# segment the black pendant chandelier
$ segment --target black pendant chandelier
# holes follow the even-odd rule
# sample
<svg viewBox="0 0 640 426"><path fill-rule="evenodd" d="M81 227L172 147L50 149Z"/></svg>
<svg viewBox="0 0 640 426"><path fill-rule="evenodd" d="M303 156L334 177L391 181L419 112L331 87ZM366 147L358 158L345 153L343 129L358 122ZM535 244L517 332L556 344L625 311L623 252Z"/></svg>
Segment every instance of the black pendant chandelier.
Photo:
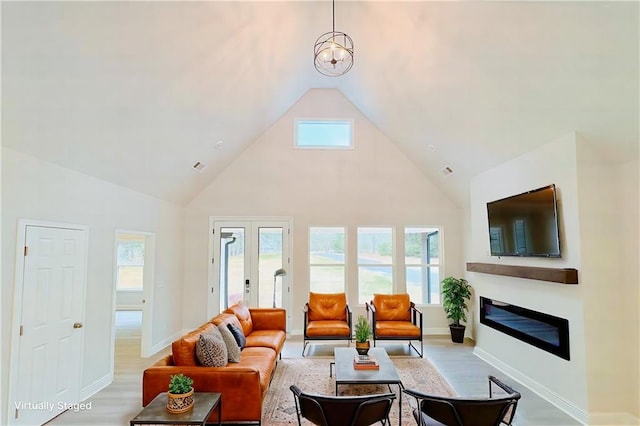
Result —
<svg viewBox="0 0 640 426"><path fill-rule="evenodd" d="M332 31L322 34L315 43L314 50L314 66L321 74L332 77L337 77L345 74L353 67L353 40L345 33L335 31L335 0L332 0L333 10L333 24Z"/></svg>

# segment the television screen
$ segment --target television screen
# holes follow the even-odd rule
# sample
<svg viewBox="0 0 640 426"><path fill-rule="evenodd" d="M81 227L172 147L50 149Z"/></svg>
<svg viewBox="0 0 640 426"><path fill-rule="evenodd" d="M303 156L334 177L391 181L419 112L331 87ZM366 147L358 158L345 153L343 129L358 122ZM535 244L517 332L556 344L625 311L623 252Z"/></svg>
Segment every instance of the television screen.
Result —
<svg viewBox="0 0 640 426"><path fill-rule="evenodd" d="M490 248L492 256L529 256L560 257L560 245L555 184L517 195L487 203L489 228Z"/></svg>

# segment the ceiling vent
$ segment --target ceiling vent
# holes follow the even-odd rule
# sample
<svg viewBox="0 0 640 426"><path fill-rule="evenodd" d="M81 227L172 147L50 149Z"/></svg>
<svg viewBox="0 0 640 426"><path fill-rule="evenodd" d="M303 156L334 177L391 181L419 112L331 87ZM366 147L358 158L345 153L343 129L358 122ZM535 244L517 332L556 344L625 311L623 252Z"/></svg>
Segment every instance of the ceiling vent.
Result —
<svg viewBox="0 0 640 426"><path fill-rule="evenodd" d="M441 170L441 173L446 176L447 176L453 173L453 169L451 167L447 166Z"/></svg>
<svg viewBox="0 0 640 426"><path fill-rule="evenodd" d="M202 173L203 171L207 166L203 163L199 162L196 162L192 167L192 169L198 173Z"/></svg>

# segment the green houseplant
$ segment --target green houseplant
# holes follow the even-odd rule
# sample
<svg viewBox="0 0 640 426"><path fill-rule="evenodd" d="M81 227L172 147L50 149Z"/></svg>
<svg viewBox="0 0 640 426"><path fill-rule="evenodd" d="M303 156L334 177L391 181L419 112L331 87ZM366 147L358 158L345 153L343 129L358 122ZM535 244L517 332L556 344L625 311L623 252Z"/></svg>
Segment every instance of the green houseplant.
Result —
<svg viewBox="0 0 640 426"><path fill-rule="evenodd" d="M372 330L370 325L368 321L364 316L360 315L357 322L355 326L355 332L356 348L357 352L361 355L366 355L370 347L370 343L369 340L372 336Z"/></svg>
<svg viewBox="0 0 640 426"><path fill-rule="evenodd" d="M193 397L194 390L193 387L193 381L191 378L181 373L176 375L171 375L169 384L167 408L170 413L182 413L191 410L194 402Z"/></svg>
<svg viewBox="0 0 640 426"><path fill-rule="evenodd" d="M460 323L460 321L467 321L466 314L468 310L467 302L471 298L471 287L465 279L449 276L442 281L443 307L447 317L450 321L450 329L452 341L458 343L462 343L464 339L464 334L466 326Z"/></svg>

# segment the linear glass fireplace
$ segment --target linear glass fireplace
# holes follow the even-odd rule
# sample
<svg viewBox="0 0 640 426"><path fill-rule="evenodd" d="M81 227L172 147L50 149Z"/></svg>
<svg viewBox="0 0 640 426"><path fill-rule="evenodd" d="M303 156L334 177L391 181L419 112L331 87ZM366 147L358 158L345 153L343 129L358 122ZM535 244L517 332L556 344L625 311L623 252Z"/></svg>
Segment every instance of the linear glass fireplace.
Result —
<svg viewBox="0 0 640 426"><path fill-rule="evenodd" d="M567 319L562 318L510 304L480 296L480 323L493 328L536 347L554 354L566 360L570 360L569 341L569 324Z"/></svg>

